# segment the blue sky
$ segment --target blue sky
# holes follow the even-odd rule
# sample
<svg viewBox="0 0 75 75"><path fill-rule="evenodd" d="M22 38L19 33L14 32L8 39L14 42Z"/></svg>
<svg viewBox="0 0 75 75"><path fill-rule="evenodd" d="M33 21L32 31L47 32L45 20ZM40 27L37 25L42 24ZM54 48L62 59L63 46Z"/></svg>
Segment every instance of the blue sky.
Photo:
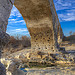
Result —
<svg viewBox="0 0 75 75"><path fill-rule="evenodd" d="M70 31L75 32L75 0L54 0L55 7L57 12L60 23L63 30L65 36L69 36L69 33ZM15 36L18 34L19 35L25 35L30 36L26 26L25 20L24 22L23 18L16 7L14 5L13 7L8 21L7 32L9 34Z"/></svg>

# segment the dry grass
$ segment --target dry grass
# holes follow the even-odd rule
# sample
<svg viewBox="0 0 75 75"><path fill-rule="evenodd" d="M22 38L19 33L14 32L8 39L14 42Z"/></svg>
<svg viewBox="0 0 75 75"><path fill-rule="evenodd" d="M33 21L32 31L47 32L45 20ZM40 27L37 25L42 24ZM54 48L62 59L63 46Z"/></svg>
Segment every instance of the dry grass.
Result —
<svg viewBox="0 0 75 75"><path fill-rule="evenodd" d="M64 47L66 51L67 50L75 51L75 35L69 35L71 36L64 37L62 42L60 43L60 47Z"/></svg>
<svg viewBox="0 0 75 75"><path fill-rule="evenodd" d="M6 54L11 53L13 53L21 50L25 48L30 48L31 46L31 44L30 37L24 36L23 35L20 39L17 35L16 39L13 35L12 37L11 35L9 43L6 45L5 46L3 49L3 53L8 53Z"/></svg>
<svg viewBox="0 0 75 75"><path fill-rule="evenodd" d="M67 41L71 43L71 44L75 44L75 35L71 35L67 37L64 37L63 41Z"/></svg>

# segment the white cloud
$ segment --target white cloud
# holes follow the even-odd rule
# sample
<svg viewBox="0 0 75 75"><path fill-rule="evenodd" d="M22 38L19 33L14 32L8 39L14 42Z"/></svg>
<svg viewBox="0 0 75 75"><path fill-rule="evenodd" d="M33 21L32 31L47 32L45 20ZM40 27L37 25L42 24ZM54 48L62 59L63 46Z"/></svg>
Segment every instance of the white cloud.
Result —
<svg viewBox="0 0 75 75"><path fill-rule="evenodd" d="M73 10L66 10L66 12L64 13L58 14L59 20L62 21L75 21L75 9L71 9Z"/></svg>
<svg viewBox="0 0 75 75"><path fill-rule="evenodd" d="M19 32L23 32L26 31L24 32L28 31L27 28L22 28L24 29L15 29L14 31Z"/></svg>
<svg viewBox="0 0 75 75"><path fill-rule="evenodd" d="M7 21L12 22L18 20L16 19L10 19Z"/></svg>
<svg viewBox="0 0 75 75"><path fill-rule="evenodd" d="M17 29L9 30L14 33L15 32L27 32L28 31L27 28L18 28L20 29Z"/></svg>
<svg viewBox="0 0 75 75"><path fill-rule="evenodd" d="M75 21L75 0L54 0L54 5L55 3L56 10L58 13L59 20L63 22L64 21Z"/></svg>
<svg viewBox="0 0 75 75"><path fill-rule="evenodd" d="M13 5L13 7L11 11L10 18L14 17L12 16L22 17L22 16L16 7Z"/></svg>
<svg viewBox="0 0 75 75"><path fill-rule="evenodd" d="M75 17L71 17L67 18L63 19L63 20L68 21L74 21L75 19Z"/></svg>
<svg viewBox="0 0 75 75"><path fill-rule="evenodd" d="M20 23L25 25L25 21L23 20L13 19L9 19L8 22L11 23L17 23L15 24Z"/></svg>
<svg viewBox="0 0 75 75"><path fill-rule="evenodd" d="M55 5L56 9L56 10L60 10L69 9L75 8L75 0L54 0Z"/></svg>
<svg viewBox="0 0 75 75"><path fill-rule="evenodd" d="M18 10L14 5L13 8L12 8L10 16L8 20L8 23L14 23L12 24L17 23L15 24L20 23L22 24L20 25L25 25L26 24L22 17L22 16ZM15 20L15 18L16 18L16 19Z"/></svg>
<svg viewBox="0 0 75 75"><path fill-rule="evenodd" d="M18 34L22 33L29 34L28 29L26 28L20 28L18 29L12 29L7 31L7 33L11 35L12 34L16 34L14 33Z"/></svg>

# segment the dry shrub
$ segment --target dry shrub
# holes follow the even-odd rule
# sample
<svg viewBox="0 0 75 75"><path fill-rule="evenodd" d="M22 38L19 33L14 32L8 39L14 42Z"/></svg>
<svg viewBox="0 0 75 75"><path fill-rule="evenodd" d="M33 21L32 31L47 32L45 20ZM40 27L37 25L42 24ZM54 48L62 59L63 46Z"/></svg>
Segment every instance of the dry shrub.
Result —
<svg viewBox="0 0 75 75"><path fill-rule="evenodd" d="M10 39L9 44L12 43L10 44L15 44L16 42L16 40L14 36L10 36Z"/></svg>
<svg viewBox="0 0 75 75"><path fill-rule="evenodd" d="M15 47L18 47L16 46L21 47L19 46L24 47L30 47L31 46L31 42L29 37L25 36L22 36L20 39L19 36L13 37L15 36L11 36L10 38L10 42L7 44L10 44Z"/></svg>
<svg viewBox="0 0 75 75"><path fill-rule="evenodd" d="M29 37L25 36L23 36L21 37L22 43L22 45L25 47L31 46L31 42Z"/></svg>
<svg viewBox="0 0 75 75"><path fill-rule="evenodd" d="M68 41L74 43L75 43L75 35L70 35L72 36L64 37L63 41Z"/></svg>
<svg viewBox="0 0 75 75"><path fill-rule="evenodd" d="M69 35L71 36L66 36L68 37L64 36L63 40L60 45L61 46L75 46L75 35Z"/></svg>
<svg viewBox="0 0 75 75"><path fill-rule="evenodd" d="M19 51L25 48L30 48L31 46L31 44L30 37L24 36L23 35L20 39L19 36L13 37L15 36L10 36L10 40L8 44L4 46L6 47L3 48L3 53L7 52L12 53Z"/></svg>

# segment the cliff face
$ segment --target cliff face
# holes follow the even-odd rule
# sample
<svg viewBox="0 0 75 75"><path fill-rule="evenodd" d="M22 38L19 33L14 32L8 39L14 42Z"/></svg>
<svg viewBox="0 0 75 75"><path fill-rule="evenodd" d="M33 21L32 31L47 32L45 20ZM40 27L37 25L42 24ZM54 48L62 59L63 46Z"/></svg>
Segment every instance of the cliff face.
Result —
<svg viewBox="0 0 75 75"><path fill-rule="evenodd" d="M58 32L58 25L60 25L56 12L54 5L53 0L15 0L15 3L14 0L0 0L0 40L5 43L7 43L6 41L7 39L8 41L9 37L6 33L7 23L8 25L8 19L10 15L10 14L13 4L14 2L14 4L18 9L22 15L25 21L31 37L31 48L34 50L47 50L51 52L57 52L58 50L58 42L57 44L58 38L57 40ZM6 40L4 39L6 38ZM2 36L4 37L1 37Z"/></svg>

